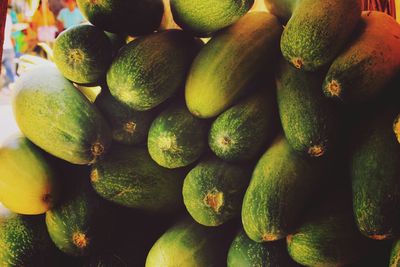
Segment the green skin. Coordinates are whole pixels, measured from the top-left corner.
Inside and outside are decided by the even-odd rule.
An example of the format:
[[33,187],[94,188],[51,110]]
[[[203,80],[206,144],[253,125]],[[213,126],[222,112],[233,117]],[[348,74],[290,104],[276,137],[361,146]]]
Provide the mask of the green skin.
[[79,84],[93,84],[98,82],[105,77],[104,76],[111,63],[113,51],[111,41],[103,31],[91,25],[84,24],[72,27],[61,33],[57,38],[54,45],[54,61],[63,75],[68,79]]
[[93,166],[91,176],[91,181],[94,188],[98,194],[107,200],[117,203],[124,206],[152,212],[173,212],[182,207],[182,186],[185,173],[182,169],[171,170],[161,167],[153,161],[145,148],[116,147],[104,160],[100,161]]
[[180,105],[178,106],[174,105],[161,113],[152,123],[148,135],[148,148],[151,158],[161,166],[171,169],[187,166],[197,160],[202,154],[208,143],[206,143],[208,126],[205,121],[202,121],[191,114],[184,105]]
[[205,37],[236,22],[241,17],[247,13],[254,3],[254,0],[220,0],[216,1],[212,0],[194,0],[190,1],[184,0],[171,0],[171,9],[174,19],[179,26],[186,31],[192,32],[197,36]]
[[167,30],[136,39],[124,46],[115,57],[111,66],[107,73],[107,83],[111,93],[114,97],[128,106],[136,110],[142,111],[151,109],[158,105],[170,97],[183,85],[187,72],[194,57],[197,53],[200,47],[200,42],[181,30]]
[[77,0],[78,7],[82,12],[85,18],[100,29],[115,33],[126,34],[133,36],[143,35],[151,33],[159,27],[164,11],[163,0],[131,0],[127,1],[121,0]]
[[361,5],[359,0],[301,0],[295,5],[293,5],[292,15],[286,26],[281,38],[281,51],[286,60],[298,68],[308,71],[316,71],[331,62],[339,53],[350,38],[359,21],[361,13]]
[[119,143],[129,145],[135,145],[144,143],[146,140],[150,126],[155,116],[155,112],[151,111],[147,111],[143,112],[134,110],[128,107],[114,98],[109,92],[107,88],[103,88],[102,92],[96,100],[95,104],[106,119],[108,121],[111,128],[113,140]]
[[277,125],[279,120],[277,110],[275,96],[270,92],[275,88],[268,88],[269,92],[265,92],[264,90],[260,90],[227,110],[217,117],[213,123],[210,130],[208,143],[211,149],[217,156],[224,160],[236,162],[239,161],[248,161],[253,159],[264,149],[267,142],[277,134]]
[[229,220],[240,216],[241,206],[244,194],[248,185],[251,175],[248,170],[242,167],[224,162],[214,157],[209,159],[202,161],[188,173],[184,181],[182,193],[185,206],[192,218],[199,223],[206,226],[218,226],[225,223]]
[[[355,103],[366,102],[375,99],[381,92],[385,90],[389,81],[393,79],[400,70],[400,27],[394,18],[382,12],[362,12],[362,23],[360,23],[360,32],[358,36],[335,60],[330,67],[322,87],[324,92],[327,97],[335,98],[348,103]],[[340,89],[340,91],[331,91],[332,82],[337,84],[336,90]]]
[[369,118],[359,130],[353,141],[356,145],[353,149],[351,157],[351,166],[353,197],[353,205],[354,215],[360,232],[368,237],[379,240],[392,238],[400,233],[400,217],[398,211],[400,204],[400,184],[399,180],[400,174],[400,146],[393,131],[393,121],[398,113],[398,107],[397,110],[388,110],[378,113],[375,117]]
[[224,242],[227,237],[222,234],[223,230],[219,228],[211,228],[202,226],[194,222],[189,218],[185,218],[177,223],[158,239],[151,249],[147,257],[146,263],[145,267],[156,267],[160,266],[167,267],[173,267],[177,266],[184,267],[215,267],[224,266],[226,263],[226,252]]
[[248,236],[253,240],[257,242],[261,242],[272,241],[284,238],[296,227],[305,208],[322,182],[320,175],[321,169],[317,162],[313,161],[304,157],[293,151],[287,141],[283,137],[279,137],[260,159],[253,173],[251,181],[244,197],[242,209],[242,220],[243,226]]
[[400,242],[398,238],[393,244],[392,251],[391,249],[390,261],[389,266],[392,267],[398,267],[400,264]]
[[67,80],[58,71],[55,66],[51,65],[37,67],[24,75],[16,82],[16,91],[13,100],[13,105],[14,115],[18,125],[23,134],[35,144],[47,152],[57,157],[74,164],[88,164],[93,162],[107,150],[111,141],[111,137],[110,130],[106,122],[95,107]]
[[300,71],[291,66],[286,62],[282,62],[280,72],[277,77],[277,95],[279,111],[282,125],[287,139],[294,150],[307,154],[312,157],[320,157],[326,154],[333,145],[337,132],[337,112],[334,103],[325,98],[321,91],[322,75]]
[[282,31],[282,27],[276,17],[266,12],[252,12],[247,14],[239,20],[233,25],[218,33],[205,45],[196,58],[193,63],[186,82],[185,95],[187,105],[191,113],[200,118],[210,118],[218,115],[228,108],[240,97],[246,93],[246,85],[263,69],[269,64],[273,64],[278,53],[279,41]]
[[254,241],[247,237],[246,233],[242,229],[236,236],[231,245],[229,250],[227,262],[227,267],[282,267],[297,266],[291,259],[288,254],[285,243],[283,240],[275,242],[270,242],[262,244]]
[[265,6],[266,6],[268,11],[273,14],[279,18],[284,22],[286,22],[289,20],[296,5],[299,0],[264,0]]

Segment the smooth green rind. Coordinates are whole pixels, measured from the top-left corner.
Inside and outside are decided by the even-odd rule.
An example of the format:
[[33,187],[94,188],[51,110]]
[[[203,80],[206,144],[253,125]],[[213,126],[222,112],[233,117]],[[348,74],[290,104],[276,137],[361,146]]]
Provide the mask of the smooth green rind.
[[393,246],[391,250],[390,258],[389,267],[399,267],[400,265],[400,243],[399,239],[398,239],[394,241]]
[[161,166],[171,169],[187,166],[192,163],[200,157],[206,147],[207,133],[208,127],[205,121],[202,121],[191,114],[184,105],[175,106],[174,105],[161,113],[153,122],[148,133],[148,147],[149,153],[153,160]]
[[361,12],[361,4],[359,0],[301,0],[295,7],[291,17],[286,26],[281,38],[281,50],[283,55],[287,61],[297,68],[309,71],[315,71],[333,61],[349,40],[360,18]]
[[254,241],[249,238],[242,229],[236,236],[231,245],[229,250],[227,262],[227,267],[283,267],[296,266],[289,256],[287,251],[286,244],[283,240],[274,242],[270,242],[261,244]]
[[136,36],[151,33],[159,27],[163,14],[164,8],[162,0],[131,0],[127,1],[115,0],[77,0],[77,4],[85,17],[89,21],[94,25],[104,30],[115,33],[126,34]]
[[285,237],[294,230],[300,222],[300,218],[306,206],[312,198],[314,193],[322,182],[321,171],[321,166],[316,162],[301,156],[293,150],[285,138],[279,137],[271,147],[265,153],[258,162],[254,170],[250,184],[245,194],[242,209],[242,221],[244,229],[249,237],[256,242],[274,241]]
[[91,176],[91,182],[96,192],[105,199],[127,207],[135,208],[152,212],[159,212],[163,213],[168,212],[175,211],[182,207],[182,186],[185,174],[184,170],[178,169],[172,170],[161,167],[153,161],[148,153],[147,148],[115,147],[105,159],[100,161],[93,166]]
[[182,193],[185,206],[192,218],[199,223],[206,226],[217,226],[222,224],[233,218],[240,216],[241,206],[244,194],[249,182],[251,174],[248,170],[242,167],[227,163],[217,158],[213,157],[202,161],[188,173],[184,181]]
[[49,163],[44,157],[41,151],[27,139],[21,136],[16,136],[4,143],[0,150],[0,200],[7,208],[16,213],[32,215],[44,213],[49,209],[53,207],[54,203],[58,200],[59,183],[57,183],[56,175]]
[[226,255],[227,251],[224,246],[224,243],[226,238],[220,228],[210,228],[197,224],[189,218],[185,218],[171,228],[157,240],[151,249],[147,257],[146,263],[145,267],[160,267],[158,266],[169,267],[177,266],[184,267],[215,267],[224,266],[226,263]]
[[322,87],[324,94],[328,97],[338,99],[345,102],[355,103],[366,102],[373,99],[386,88],[386,86],[395,76],[400,70],[400,26],[394,18],[382,12],[372,11],[366,11],[362,13],[362,21],[359,26],[360,30],[357,37],[334,61],[330,67]]
[[119,143],[129,145],[135,145],[144,143],[146,141],[149,129],[153,119],[155,116],[155,112],[151,111],[136,111],[115,99],[109,92],[107,88],[103,88],[102,92],[96,100],[95,104],[99,109],[109,123],[111,130],[113,140]]
[[112,95],[121,102],[134,109],[141,111],[147,110],[153,108],[161,103],[174,94],[184,83],[188,69],[200,47],[200,42],[181,30],[169,30],[138,38],[130,42],[122,48],[114,59],[107,73],[107,84]]
[[286,62],[282,62],[280,72],[277,77],[277,97],[280,116],[285,135],[288,141],[294,150],[301,152],[312,157],[320,157],[326,154],[332,147],[339,130],[336,122],[338,114],[336,108],[332,102],[326,99],[321,91],[322,75],[316,73],[304,72],[294,68]]
[[234,23],[235,22],[248,12],[254,3],[254,0],[220,0],[216,1],[212,0],[193,0],[189,1],[185,0],[171,0],[170,2],[172,14],[175,21],[182,29],[193,33],[198,36],[207,36]]
[[356,134],[352,140],[355,145],[352,150],[350,167],[351,169],[353,194],[353,205],[354,215],[360,232],[370,238],[380,240],[393,238],[400,233],[400,215],[397,210],[400,205],[400,183],[399,179],[400,175],[400,146],[393,131],[393,121],[398,113],[398,108],[393,110],[389,108],[374,115],[365,120],[362,126],[357,129]]
[[217,117],[210,129],[208,142],[211,149],[217,156],[226,161],[245,161],[254,159],[258,155],[260,151],[264,149],[267,142],[277,134],[277,126],[279,121],[275,96],[272,92],[264,92],[264,90],[260,90],[227,110]]
[[111,136],[109,128],[107,124],[96,108],[67,80],[60,73],[55,66],[49,65],[34,68],[29,72],[23,75],[17,80],[13,100],[13,105],[14,115],[21,132],[35,144],[47,152],[66,161],[76,164],[88,164],[93,162],[107,150],[111,141]]
[[228,108],[241,96],[245,93],[247,84],[263,69],[267,67],[269,63],[273,64],[278,53],[279,39],[282,31],[282,27],[276,17],[266,12],[250,12],[243,17],[234,24],[215,35],[203,48],[195,59],[193,63],[186,82],[185,95],[187,105],[191,113],[200,118],[210,118],[216,116]]

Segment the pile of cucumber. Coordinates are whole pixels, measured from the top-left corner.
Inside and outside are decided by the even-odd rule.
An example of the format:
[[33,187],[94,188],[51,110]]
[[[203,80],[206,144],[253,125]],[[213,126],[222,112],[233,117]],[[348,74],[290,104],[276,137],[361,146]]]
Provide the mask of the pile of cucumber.
[[[221,266],[235,267],[346,266],[400,266],[400,25],[391,16],[375,11],[361,11],[360,0],[264,0],[269,12],[251,10],[253,0],[106,0],[77,0],[79,7],[89,22],[66,30],[57,37],[54,47],[54,62],[46,62],[24,73],[16,83],[13,98],[13,111],[22,135],[12,137],[0,147],[0,202],[8,209],[0,215],[0,266],[90,266],[202,267]],[[159,29],[165,11],[170,11],[179,29]]]

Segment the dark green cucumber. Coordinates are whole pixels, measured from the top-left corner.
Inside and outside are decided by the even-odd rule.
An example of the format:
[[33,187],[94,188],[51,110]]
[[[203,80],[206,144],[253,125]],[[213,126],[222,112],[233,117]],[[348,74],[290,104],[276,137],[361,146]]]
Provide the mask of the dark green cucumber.
[[240,1],[236,0],[220,0],[216,1],[212,0],[193,0],[189,1],[185,0],[170,0],[172,14],[175,21],[182,29],[193,33],[198,36],[206,36],[230,25],[237,21],[242,16],[247,13],[254,3],[254,0],[244,0]]
[[134,109],[142,111],[150,109],[158,105],[174,94],[183,84],[193,59],[197,53],[200,47],[200,42],[181,30],[168,30],[135,39],[122,48],[114,59],[107,74],[107,83],[110,90],[111,94],[121,102]]
[[14,115],[17,123],[20,129],[25,136],[35,144],[47,152],[66,161],[76,164],[88,164],[93,162],[107,150],[111,141],[111,136],[109,127],[104,119],[96,108],[67,80],[60,73],[54,65],[44,65],[33,69],[22,76],[16,83],[16,91],[13,100]]
[[272,88],[268,88],[268,92],[265,90],[260,90],[232,107],[221,114],[217,118],[213,123],[209,135],[209,145],[212,151],[220,158],[227,161],[244,161],[254,159],[261,151],[265,149],[266,144],[277,134],[277,126],[279,121],[275,96],[272,92]]
[[397,239],[393,242],[393,246],[391,250],[390,258],[389,267],[399,267],[400,265],[400,240],[398,239]]
[[283,128],[287,139],[291,146],[297,151],[307,154],[312,157],[318,157],[322,156],[329,151],[332,147],[339,130],[336,120],[338,115],[336,109],[335,104],[325,98],[320,88],[322,83],[323,76],[318,73],[311,73],[298,70],[291,66],[286,62],[282,62],[280,72],[277,78],[277,91],[279,112]]
[[259,160],[255,169],[249,186],[244,197],[242,209],[242,222],[247,235],[253,240],[257,242],[273,241],[284,238],[298,226],[300,218],[305,208],[322,182],[321,171],[321,166],[316,162],[301,156],[293,150],[285,138],[279,137],[274,143]]
[[393,130],[393,122],[398,113],[398,107],[394,108],[386,107],[386,109],[378,112],[372,116],[368,116],[357,129],[352,141],[353,145],[351,157],[351,166],[353,197],[353,205],[354,213],[359,230],[365,235],[371,238],[380,240],[393,238],[400,233],[400,215],[398,211],[400,204],[400,145]]
[[184,105],[173,105],[161,113],[152,123],[148,136],[148,148],[151,158],[161,166],[172,169],[186,166],[192,163],[200,157],[207,145],[207,133],[208,127],[207,123],[193,116]]
[[258,243],[250,239],[242,229],[236,236],[231,245],[229,250],[227,262],[227,267],[284,267],[297,266],[290,258],[287,251],[286,244],[283,240],[273,242],[263,243]]
[[123,103],[120,102],[112,96],[106,87],[103,86],[101,94],[96,98],[95,104],[99,109],[111,126],[113,140],[119,143],[130,145],[134,145],[143,143],[146,141],[149,129],[153,119],[156,115],[154,111],[145,111],[143,112],[134,110]]
[[164,8],[162,0],[131,0],[127,1],[115,0],[103,0],[99,1],[87,0],[77,0],[77,4],[85,17],[89,21],[94,25],[102,29],[110,32],[126,34],[134,36],[152,33],[155,30],[159,27],[163,14]]
[[111,41],[102,30],[91,25],[84,24],[69,28],[61,33],[57,38],[54,45],[54,61],[61,72],[67,79],[80,84],[91,84],[99,82],[104,76],[111,63],[113,51]]
[[393,79],[400,70],[400,26],[394,18],[382,12],[374,11],[366,11],[362,13],[362,21],[360,24],[360,32],[357,37],[333,62],[326,76],[323,86],[323,90],[326,96],[339,99],[346,102],[364,102],[374,99],[379,93],[385,89],[389,81]]
[[276,17],[266,12],[250,12],[243,17],[233,25],[219,32],[205,45],[196,58],[193,63],[186,82],[185,95],[187,105],[191,113],[198,117],[205,118],[215,117],[228,108],[240,97],[246,92],[246,86],[256,75],[270,64],[273,64],[278,53],[279,41],[282,31],[282,27]]
[[127,37],[126,35],[113,33],[112,32],[104,31],[104,32],[109,39],[111,43],[112,47],[113,55],[114,56],[118,53],[119,49],[126,45]]
[[100,161],[93,166],[91,176],[91,181],[94,188],[99,195],[108,200],[124,206],[140,209],[153,212],[169,212],[174,211],[182,207],[182,186],[185,175],[185,171],[180,169],[170,170],[160,166],[152,160],[146,148],[115,147],[106,158]]
[[218,226],[233,218],[240,216],[242,200],[250,179],[251,174],[246,168],[224,162],[216,157],[212,157],[202,161],[188,173],[185,179],[183,187],[183,198],[186,208],[195,221],[206,226]]
[[[361,11],[361,5],[359,0],[300,0],[293,6],[292,15],[283,32],[281,40],[281,51],[287,61],[297,68],[309,71],[313,71],[317,70],[331,62],[338,55],[349,40],[360,19]],[[269,2],[277,2],[281,0],[271,1]]]

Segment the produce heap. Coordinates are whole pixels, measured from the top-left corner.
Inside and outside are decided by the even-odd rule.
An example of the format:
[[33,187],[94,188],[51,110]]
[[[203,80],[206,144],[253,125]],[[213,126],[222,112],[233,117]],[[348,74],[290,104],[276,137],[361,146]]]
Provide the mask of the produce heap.
[[[392,266],[400,266],[400,166],[400,25],[389,15],[376,11],[362,12],[359,0],[264,0],[269,12],[248,12],[253,4],[253,0],[170,0],[173,18],[182,29],[157,31],[165,8],[161,0],[78,0],[79,7],[90,23],[67,29],[57,38],[54,49],[54,63],[43,63],[22,75],[17,82],[13,99],[14,114],[23,136],[13,137],[0,148],[0,201],[11,211],[0,217],[0,266],[231,266]],[[101,95],[94,97],[94,86],[101,86]],[[124,42],[127,35],[136,37],[128,43]],[[198,37],[212,37],[206,44]]]

